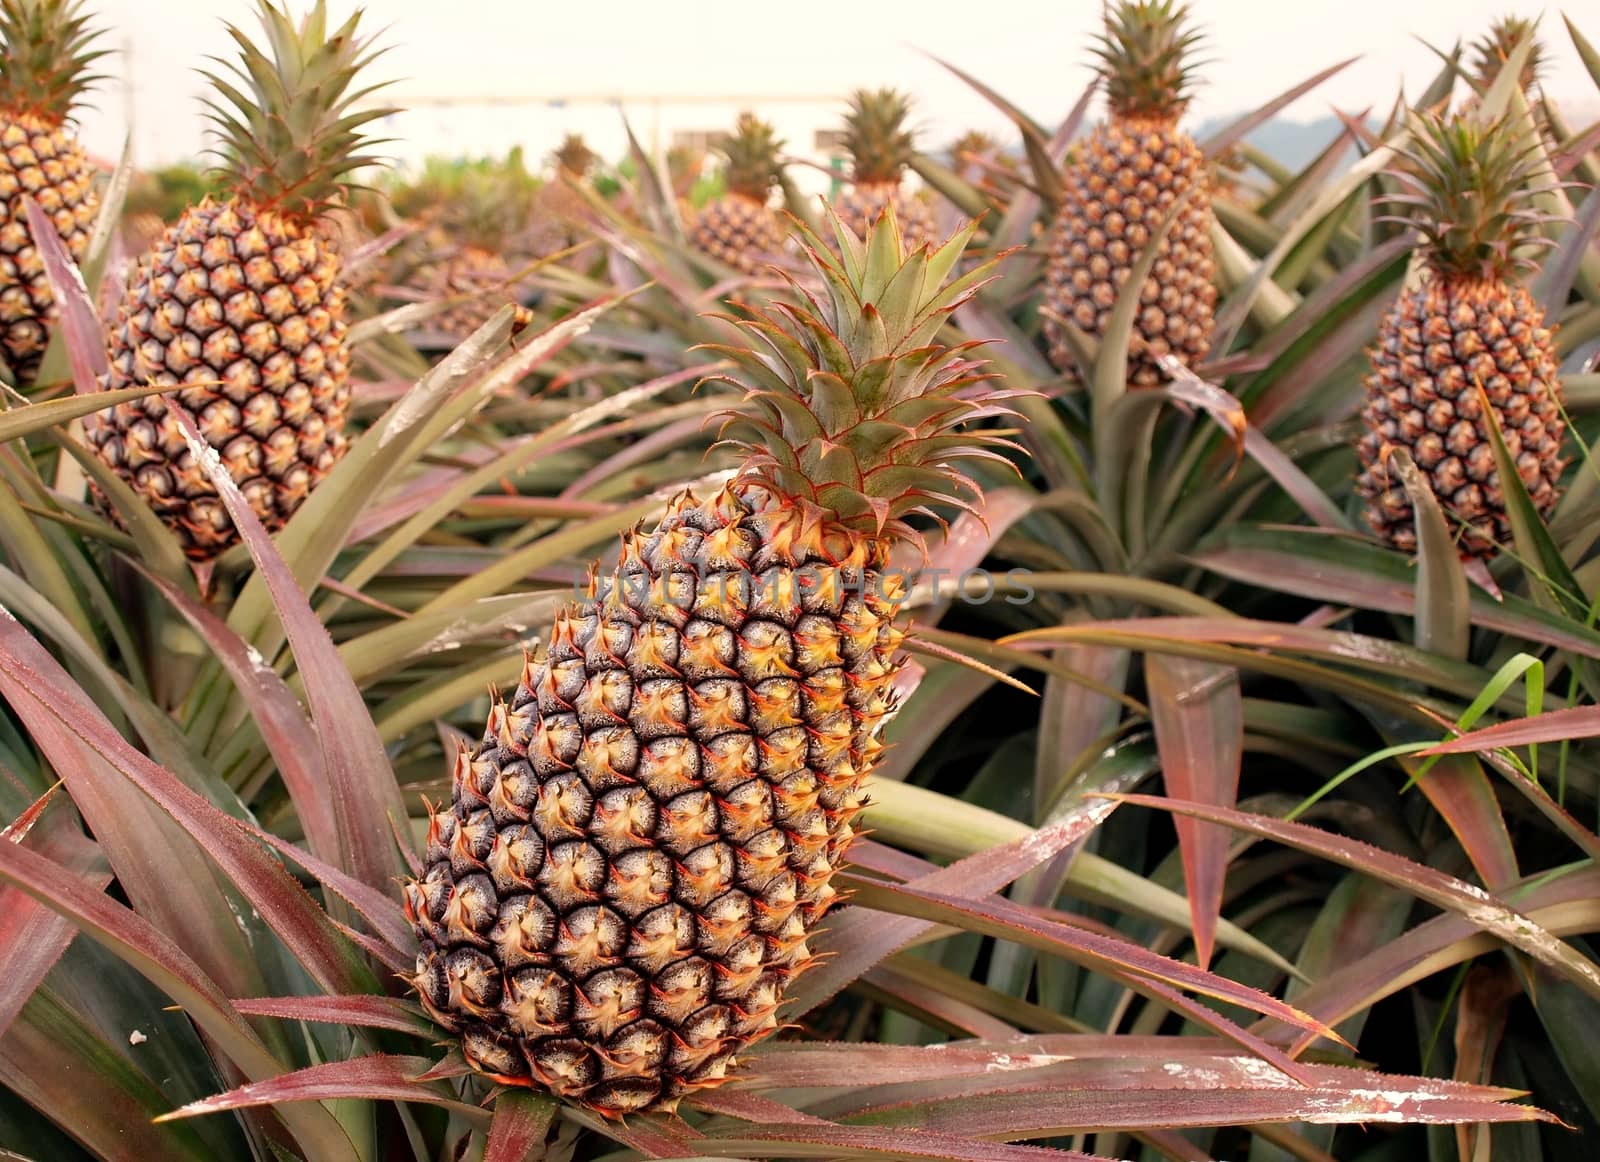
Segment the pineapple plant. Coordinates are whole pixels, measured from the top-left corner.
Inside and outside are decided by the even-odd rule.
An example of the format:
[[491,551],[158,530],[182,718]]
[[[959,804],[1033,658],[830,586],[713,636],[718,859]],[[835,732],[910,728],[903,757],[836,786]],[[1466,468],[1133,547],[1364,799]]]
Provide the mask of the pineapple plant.
[[[345,300],[338,249],[321,222],[353,170],[370,163],[362,127],[394,110],[352,107],[372,90],[351,86],[372,56],[357,34],[358,14],[330,34],[324,0],[317,0],[298,27],[272,0],[258,0],[267,52],[234,25],[228,29],[242,50],[234,81],[211,75],[210,117],[225,137],[220,172],[226,200],[206,199],[183,214],[141,262],[125,293],[112,334],[107,389],[143,383],[188,384],[172,397],[192,415],[269,531],[281,527],[343,454],[350,393]],[[238,535],[163,397],[151,397],[103,411],[88,433],[102,460],[122,476],[173,529],[191,560],[208,561],[235,542]]]
[[906,123],[910,112],[910,100],[897,90],[885,88],[877,90],[858,90],[851,95],[844,125],[844,148],[851,162],[851,180],[835,200],[834,211],[854,232],[861,233],[887,208],[892,207],[907,243],[915,247],[933,243],[938,235],[935,219],[927,200],[908,191],[902,181],[915,152],[914,137]]
[[1487,32],[1473,43],[1465,77],[1469,90],[1458,108],[1462,117],[1476,116],[1483,96],[1516,51],[1525,43],[1530,43],[1518,74],[1518,84],[1531,106],[1531,113],[1545,149],[1553,156],[1558,148],[1557,138],[1551,127],[1540,88],[1540,83],[1548,62],[1544,46],[1537,36],[1537,21],[1518,17],[1507,16],[1492,21]]
[[1016,160],[993,135],[980,130],[969,130],[955,139],[949,147],[951,169],[960,177],[976,188],[993,206],[1004,208],[1015,194],[1021,178]]
[[1393,196],[1418,235],[1421,272],[1382,319],[1365,383],[1364,434],[1357,446],[1362,467],[1357,481],[1369,524],[1384,541],[1408,553],[1417,547],[1413,510],[1397,475],[1386,464],[1392,448],[1407,450],[1457,531],[1461,555],[1486,559],[1511,533],[1491,440],[1490,422],[1497,424],[1535,508],[1546,516],[1559,498],[1565,425],[1559,401],[1558,360],[1543,312],[1517,277],[1532,265],[1532,253],[1547,241],[1541,232],[1544,216],[1533,207],[1536,161],[1505,119],[1487,125],[1429,116],[1418,121],[1411,146],[1395,175],[1405,190]]
[[749,113],[739,115],[734,130],[715,146],[724,159],[725,192],[700,210],[690,226],[689,237],[693,245],[737,270],[752,274],[767,266],[785,247],[787,234],[769,202],[782,177],[779,154],[784,142],[778,138],[772,125]]
[[1200,146],[1178,127],[1194,79],[1190,57],[1200,37],[1189,29],[1188,8],[1171,0],[1120,0],[1108,10],[1096,54],[1109,113],[1064,172],[1061,206],[1050,232],[1044,296],[1048,313],[1044,328],[1051,360],[1063,372],[1073,373],[1077,364],[1062,319],[1092,338],[1100,338],[1128,274],[1178,198],[1188,196],[1174,224],[1160,244],[1154,269],[1143,286],[1130,340],[1128,378],[1134,386],[1157,386],[1164,380],[1157,357],[1170,353],[1192,368],[1210,352],[1217,295],[1210,230],[1210,173]]
[[891,210],[863,242],[834,218],[839,260],[808,230],[802,239],[826,293],[737,319],[750,345],[720,348],[754,409],[739,471],[714,495],[677,494],[655,528],[625,534],[617,567],[553,625],[544,657],[526,662],[516,694],[493,707],[480,745],[456,759],[450,802],[431,810],[422,875],[405,886],[405,905],[421,943],[413,983],[428,1013],[456,1036],[470,1065],[502,1084],[541,1088],[610,1116],[675,1105],[683,1096],[722,1082],[738,1052],[774,1031],[787,986],[812,960],[806,941],[836,896],[829,882],[847,852],[899,668],[898,588],[886,570],[891,547],[921,541],[912,521],[934,504],[968,508],[978,493],[961,462],[999,456],[1000,434],[956,428],[1005,410],[966,348],[939,346],[938,329],[995,264],[947,281],[972,233],[906,254]]
[[515,149],[506,160],[457,168],[440,203],[439,233],[442,237],[443,256],[424,272],[428,291],[436,297],[472,296],[429,321],[432,325],[456,340],[466,339],[517,293],[512,284],[516,269],[527,262],[529,220],[536,193],[531,176],[523,168],[520,152]]
[[24,212],[23,199],[31,196],[49,216],[68,251],[76,261],[84,257],[98,209],[92,166],[78,139],[70,116],[86,90],[103,78],[90,72],[93,62],[105,54],[89,47],[100,33],[92,27],[80,0],[0,0],[0,352],[20,384],[31,382],[45,353],[49,328],[58,312]]

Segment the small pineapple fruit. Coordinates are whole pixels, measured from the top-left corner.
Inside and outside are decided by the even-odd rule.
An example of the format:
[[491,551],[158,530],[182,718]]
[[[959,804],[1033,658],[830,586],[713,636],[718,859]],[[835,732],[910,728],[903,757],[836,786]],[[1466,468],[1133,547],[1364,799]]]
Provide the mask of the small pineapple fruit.
[[[375,160],[362,154],[362,127],[393,110],[352,107],[372,91],[351,85],[370,57],[355,32],[359,14],[329,34],[325,0],[317,0],[299,28],[270,0],[259,0],[270,56],[230,25],[243,54],[234,82],[212,77],[211,117],[224,134],[224,201],[205,200],[184,212],[140,264],[122,301],[112,339],[108,389],[143,383],[190,384],[172,397],[191,414],[269,531],[281,527],[344,453],[349,393],[345,306],[338,250],[320,221],[350,171]],[[207,561],[237,541],[237,533],[163,397],[150,397],[104,412],[88,430],[100,456],[173,528],[191,559]]]
[[999,433],[956,428],[1007,411],[966,347],[941,347],[937,335],[948,316],[992,270],[993,262],[948,282],[972,230],[905,256],[892,213],[863,242],[833,219],[842,261],[804,230],[808,258],[827,288],[739,320],[750,345],[719,348],[751,408],[739,472],[711,498],[680,493],[654,528],[624,535],[619,564],[553,626],[545,656],[528,662],[515,695],[492,708],[481,744],[456,759],[450,803],[432,810],[421,877],[405,885],[405,905],[421,943],[413,982],[428,1013],[457,1036],[471,1066],[502,1084],[540,1088],[609,1116],[673,1107],[686,1094],[722,1083],[738,1052],[776,1030],[787,987],[813,960],[807,941],[836,895],[829,883],[848,849],[899,667],[898,587],[885,572],[892,546],[919,538],[909,521],[933,503],[966,508],[978,498],[962,461],[998,457]]
[[773,126],[748,112],[739,115],[734,131],[715,146],[724,159],[725,193],[704,206],[691,224],[688,237],[693,245],[737,270],[752,274],[764,269],[785,247],[787,234],[768,201],[781,180],[779,153],[784,143],[776,137]]
[[[1156,358],[1169,352],[1191,367],[1210,352],[1217,295],[1211,238],[1210,174],[1200,146],[1178,128],[1193,78],[1188,59],[1200,37],[1187,29],[1188,9],[1169,0],[1120,0],[1107,10],[1105,29],[1096,52],[1109,113],[1065,171],[1062,199],[1050,236],[1044,301],[1052,313],[1092,338],[1100,339],[1124,282],[1174,202],[1187,192],[1189,197],[1159,248],[1154,269],[1142,288],[1130,340],[1128,379],[1134,386],[1156,386],[1165,380]],[[1044,328],[1053,364],[1066,373],[1077,366],[1063,326],[1047,317]]]
[[1003,210],[1009,203],[1020,183],[1020,175],[1015,158],[1004,150],[1000,142],[991,135],[980,130],[969,130],[957,138],[948,149],[952,171],[980,192],[991,205]]
[[1558,401],[1557,359],[1542,311],[1516,277],[1531,264],[1530,251],[1545,241],[1528,184],[1536,168],[1505,121],[1485,126],[1430,117],[1417,123],[1407,161],[1396,175],[1409,188],[1397,198],[1420,237],[1421,277],[1382,318],[1367,380],[1357,490],[1367,501],[1367,521],[1386,542],[1408,553],[1417,548],[1413,512],[1397,474],[1386,463],[1391,448],[1405,448],[1433,490],[1465,556],[1488,557],[1511,533],[1491,442],[1486,400],[1536,509],[1546,515],[1558,501],[1565,427]]
[[431,269],[428,288],[436,297],[473,296],[430,320],[430,324],[458,341],[470,336],[518,292],[512,281],[517,268],[525,264],[523,232],[527,231],[537,192],[533,178],[523,166],[520,150],[514,149],[506,159],[460,169],[441,208],[441,229],[447,240],[444,258]]
[[851,96],[845,122],[844,147],[851,160],[851,180],[835,200],[834,211],[853,232],[862,233],[888,208],[892,206],[907,244],[915,248],[934,243],[938,237],[934,214],[927,200],[903,188],[903,176],[914,155],[914,137],[906,122],[910,112],[910,99],[896,90],[885,88],[874,91],[858,90]]
[[0,352],[20,383],[31,383],[46,349],[49,327],[58,313],[40,255],[35,248],[22,199],[32,197],[49,217],[74,260],[83,258],[99,207],[91,165],[68,118],[84,91],[103,78],[88,72],[93,62],[105,53],[88,48],[99,32],[90,28],[79,0],[0,0]]
[[586,181],[600,157],[590,148],[581,134],[569,133],[563,139],[562,144],[551,154],[559,176],[577,184]]

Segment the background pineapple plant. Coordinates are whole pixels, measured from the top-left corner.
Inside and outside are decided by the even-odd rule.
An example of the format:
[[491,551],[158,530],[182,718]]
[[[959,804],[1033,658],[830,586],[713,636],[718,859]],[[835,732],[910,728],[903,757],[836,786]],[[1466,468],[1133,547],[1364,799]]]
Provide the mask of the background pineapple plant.
[[520,150],[514,150],[505,160],[455,168],[440,198],[433,233],[439,251],[423,274],[426,289],[435,297],[472,296],[430,320],[431,325],[458,341],[473,333],[507,301],[517,298],[516,273],[532,260],[535,239],[530,236],[539,187],[523,166]]
[[860,89],[851,94],[844,122],[844,149],[850,161],[850,182],[836,197],[833,210],[853,231],[862,232],[886,209],[892,207],[908,245],[919,246],[935,243],[938,233],[935,219],[927,200],[905,188],[904,177],[915,152],[914,136],[907,123],[911,108],[910,98],[892,87],[874,90]]
[[1095,340],[1101,337],[1124,282],[1176,200],[1188,195],[1176,221],[1159,244],[1156,265],[1140,291],[1140,304],[1130,341],[1128,383],[1153,387],[1165,381],[1156,359],[1169,352],[1191,368],[1210,353],[1217,295],[1211,237],[1210,177],[1207,160],[1193,138],[1178,128],[1194,79],[1190,59],[1200,37],[1190,29],[1188,8],[1171,0],[1120,0],[1106,10],[1105,28],[1095,52],[1109,113],[1065,170],[1062,197],[1050,235],[1044,302],[1053,316],[1043,324],[1052,363],[1064,373],[1076,370],[1076,357],[1059,318]]
[[695,214],[688,237],[695,246],[737,270],[753,275],[768,266],[784,249],[788,235],[769,201],[783,178],[779,158],[784,142],[776,136],[773,126],[750,113],[740,114],[733,131],[718,142],[715,150],[723,157],[724,192]]
[[57,308],[23,211],[22,198],[32,197],[49,216],[72,258],[83,259],[98,210],[93,168],[77,138],[70,116],[87,89],[103,78],[89,70],[104,53],[89,47],[98,35],[79,0],[0,0],[0,352],[20,384],[31,382],[43,356]]
[[1543,243],[1543,216],[1535,209],[1537,162],[1509,123],[1430,117],[1419,120],[1407,161],[1397,174],[1408,190],[1393,197],[1421,239],[1421,276],[1382,318],[1367,380],[1358,492],[1367,500],[1366,518],[1381,538],[1406,552],[1416,551],[1417,542],[1412,505],[1387,461],[1392,448],[1404,448],[1422,471],[1458,537],[1462,554],[1486,558],[1510,538],[1510,521],[1490,439],[1490,422],[1499,426],[1529,496],[1540,515],[1548,515],[1559,497],[1564,433],[1556,354],[1544,314],[1519,279]]
[[[357,32],[357,15],[330,33],[324,0],[317,0],[297,28],[287,11],[263,0],[258,5],[268,50],[231,25],[242,58],[233,68],[243,88],[214,77],[210,114],[226,140],[220,171],[227,200],[207,200],[187,211],[140,264],[118,311],[106,388],[148,383],[190,384],[173,396],[191,414],[269,530],[281,527],[343,454],[350,393],[345,303],[338,249],[319,223],[351,171],[369,163],[361,128],[392,110],[351,106],[371,90],[353,86],[371,55]],[[151,397],[112,408],[87,429],[102,460],[121,475],[174,530],[191,559],[210,560],[237,540],[233,525],[163,398]]]
[[[468,1062],[500,1082],[541,1087],[611,1115],[674,1105],[685,1095],[722,1082],[737,1052],[775,1030],[787,986],[811,961],[806,940],[836,894],[829,882],[848,849],[900,662],[896,588],[884,571],[893,546],[921,538],[908,521],[933,505],[967,507],[976,492],[961,463],[995,456],[1000,436],[957,427],[1002,410],[962,349],[933,346],[942,323],[996,260],[949,282],[971,230],[938,249],[903,253],[893,212],[866,242],[835,226],[844,261],[827,259],[821,239],[807,233],[809,257],[829,294],[740,321],[750,346],[723,348],[756,411],[741,470],[709,500],[680,492],[654,530],[625,533],[619,564],[581,606],[557,617],[544,658],[528,664],[512,701],[494,707],[480,746],[457,759],[450,802],[431,815],[424,873],[405,892],[421,945],[415,982],[426,1009],[460,1037]],[[890,306],[890,285],[916,288]]]

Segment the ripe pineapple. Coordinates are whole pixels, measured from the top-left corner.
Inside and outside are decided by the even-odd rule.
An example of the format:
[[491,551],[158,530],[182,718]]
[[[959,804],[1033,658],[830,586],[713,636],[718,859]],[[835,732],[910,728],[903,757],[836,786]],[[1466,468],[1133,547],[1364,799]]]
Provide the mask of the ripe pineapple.
[[[1200,38],[1187,29],[1188,9],[1169,0],[1120,0],[1109,11],[1097,51],[1109,115],[1066,169],[1062,202],[1050,234],[1045,306],[1092,338],[1101,337],[1122,286],[1158,226],[1180,194],[1193,191],[1163,243],[1153,271],[1143,287],[1130,342],[1129,384],[1152,387],[1164,381],[1155,358],[1169,352],[1191,367],[1210,352],[1217,295],[1210,233],[1210,176],[1200,147],[1178,127],[1193,78],[1187,59]],[[1052,362],[1065,373],[1077,367],[1062,325],[1047,317],[1044,328]]]
[[[349,395],[345,302],[337,248],[319,222],[349,172],[374,160],[361,154],[363,125],[393,110],[351,106],[370,92],[351,85],[370,57],[355,31],[359,14],[329,34],[324,0],[317,0],[298,29],[271,0],[258,0],[271,55],[229,26],[243,53],[234,83],[216,79],[211,118],[224,134],[226,201],[206,199],[183,214],[142,261],[124,297],[114,330],[107,388],[147,382],[192,384],[174,396],[191,414],[269,530],[280,528],[344,452]],[[127,480],[177,534],[190,558],[207,561],[236,541],[237,533],[162,397],[151,397],[104,412],[89,432],[101,458]]]
[[47,347],[48,329],[58,312],[24,212],[22,198],[31,196],[51,218],[60,237],[75,261],[83,258],[99,207],[91,166],[68,119],[84,91],[103,78],[87,70],[104,53],[88,49],[99,32],[90,28],[79,0],[0,0],[0,187],[0,352],[20,383],[31,382]]
[[1530,251],[1544,241],[1528,184],[1535,165],[1505,120],[1483,128],[1470,121],[1420,121],[1407,162],[1397,175],[1409,188],[1397,197],[1421,238],[1422,276],[1384,316],[1370,359],[1357,491],[1368,501],[1366,518],[1383,540],[1408,553],[1417,547],[1412,510],[1398,477],[1386,468],[1389,449],[1404,447],[1428,480],[1448,520],[1457,526],[1463,556],[1488,557],[1511,533],[1479,390],[1485,393],[1535,508],[1546,515],[1558,501],[1565,425],[1558,404],[1557,360],[1543,313],[1516,277],[1531,265]]
[[778,155],[783,145],[772,125],[747,112],[738,117],[734,132],[720,141],[716,148],[724,159],[725,193],[707,204],[696,216],[688,233],[691,244],[738,270],[753,274],[763,269],[785,248],[787,234],[768,200],[782,177]]
[[920,539],[908,521],[934,503],[967,507],[977,489],[959,468],[964,459],[997,457],[998,434],[954,430],[968,421],[1006,412],[966,349],[937,346],[938,328],[994,264],[946,282],[972,231],[906,257],[891,214],[864,244],[834,219],[843,262],[806,231],[808,256],[828,291],[742,320],[751,346],[722,348],[756,413],[738,474],[709,500],[680,493],[655,528],[625,535],[618,566],[554,624],[545,658],[528,662],[513,699],[493,707],[481,745],[456,760],[451,802],[432,811],[422,877],[405,885],[405,905],[422,944],[413,982],[429,1014],[459,1037],[467,1061],[497,1082],[545,1089],[610,1116],[675,1105],[682,1096],[722,1082],[738,1051],[774,1031],[787,985],[813,960],[806,941],[836,895],[829,881],[846,853],[898,669],[897,587],[884,572],[892,545]]
[[928,201],[905,190],[901,182],[914,153],[914,136],[905,124],[910,111],[909,98],[896,90],[885,88],[874,91],[858,90],[850,97],[850,109],[845,118],[844,146],[851,159],[851,182],[837,197],[833,211],[856,233],[864,232],[887,208],[893,208],[908,246],[918,247],[935,243],[938,229]]

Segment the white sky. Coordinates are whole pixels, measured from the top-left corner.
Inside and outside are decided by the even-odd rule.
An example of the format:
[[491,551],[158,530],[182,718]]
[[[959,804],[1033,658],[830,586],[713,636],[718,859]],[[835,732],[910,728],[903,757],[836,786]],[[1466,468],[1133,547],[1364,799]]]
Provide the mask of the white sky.
[[[963,67],[1045,122],[1054,123],[1068,110],[1089,78],[1087,47],[1102,6],[1095,0],[806,0],[781,6],[757,0],[593,0],[581,4],[533,0],[368,0],[364,24],[392,47],[374,71],[399,80],[390,96],[403,106],[407,95],[622,94],[637,128],[692,122],[720,128],[745,95],[815,96],[808,119],[828,125],[838,97],[854,86],[892,84],[912,92],[930,144],[940,145],[968,125],[1004,132],[1006,121],[962,82],[920,54],[933,53]],[[1445,49],[1459,37],[1473,39],[1510,0],[1303,0],[1294,4],[1255,0],[1191,0],[1195,16],[1210,35],[1210,57],[1191,117],[1244,112],[1344,56],[1362,58],[1290,109],[1289,116],[1308,121],[1338,109],[1387,111],[1401,85],[1417,93],[1437,71],[1437,59],[1418,37]],[[115,159],[131,124],[137,163],[147,166],[195,155],[205,143],[197,99],[204,85],[193,71],[205,53],[230,53],[223,19],[256,29],[251,0],[90,0],[109,32],[104,44],[127,51],[104,62],[112,76],[80,116],[88,148]],[[419,110],[387,127],[407,141],[391,150],[412,159],[428,152],[500,152],[519,137],[537,158],[568,128],[581,129],[604,154],[619,150],[614,111],[529,107]],[[1556,9],[1547,9],[1541,29],[1551,59],[1545,86],[1582,127],[1600,113],[1600,94],[1580,63]],[[699,95],[713,99],[707,107],[651,109],[650,94]],[[1600,45],[1600,17],[1590,17],[1584,34]],[[329,0],[340,18],[356,7],[353,0]]]

